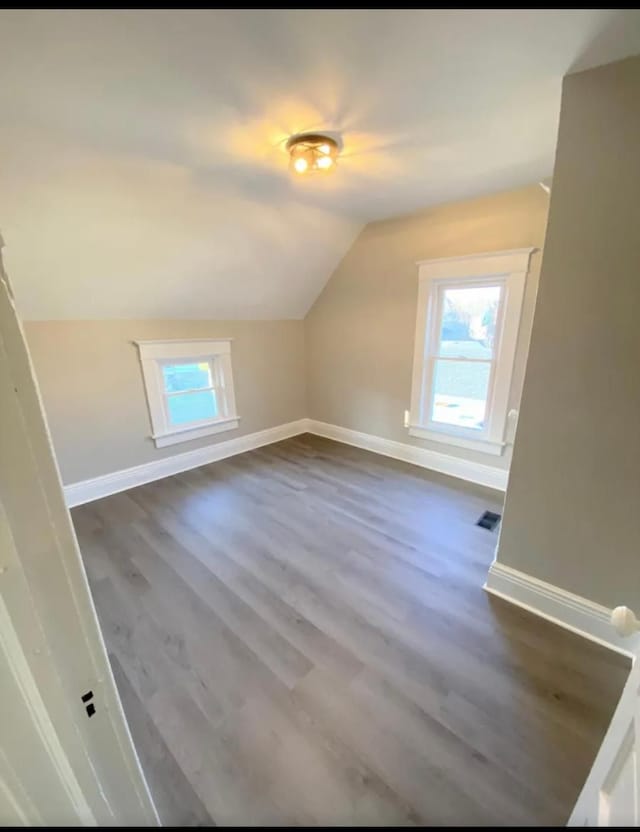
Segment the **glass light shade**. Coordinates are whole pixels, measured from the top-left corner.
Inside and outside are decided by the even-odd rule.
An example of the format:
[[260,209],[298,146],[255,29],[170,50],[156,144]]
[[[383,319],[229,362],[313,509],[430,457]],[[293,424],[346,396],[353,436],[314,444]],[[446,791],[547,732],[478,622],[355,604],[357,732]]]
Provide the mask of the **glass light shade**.
[[316,134],[304,134],[291,137],[287,143],[287,149],[290,154],[291,167],[296,174],[308,174],[314,172],[327,172],[334,168],[339,151],[338,143],[330,137]]

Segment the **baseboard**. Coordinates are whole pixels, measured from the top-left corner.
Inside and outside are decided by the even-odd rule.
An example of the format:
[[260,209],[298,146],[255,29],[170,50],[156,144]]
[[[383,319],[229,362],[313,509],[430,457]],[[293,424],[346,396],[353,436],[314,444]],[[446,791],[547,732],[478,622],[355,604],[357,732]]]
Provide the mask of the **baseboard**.
[[309,418],[307,430],[311,433],[407,462],[435,471],[502,491],[506,490],[508,471],[500,468],[408,444],[318,421]]
[[490,567],[484,587],[486,591],[510,602],[582,636],[632,658],[640,640],[635,636],[624,638],[618,636],[610,622],[611,609],[579,596],[505,565],[494,561]]
[[[65,500],[69,508],[298,435],[307,432],[407,462],[442,473],[500,490],[506,490],[508,472],[497,468],[315,420],[305,418],[295,421],[101,476],[64,486]],[[611,610],[605,607],[505,565],[494,560],[489,570],[484,588],[488,592],[633,659],[635,649],[640,647],[640,635],[623,639],[616,634],[610,623]]]
[[308,419],[301,419],[296,421],[213,444],[200,448],[160,459],[144,464],[64,486],[65,500],[69,508],[194,468],[307,432],[308,428]]
[[133,467],[64,486],[65,500],[70,508],[150,482],[307,432],[365,449],[386,456],[401,460],[448,475],[504,491],[506,487],[508,472],[485,464],[473,462],[464,459],[310,419],[304,418],[299,420],[171,456]]

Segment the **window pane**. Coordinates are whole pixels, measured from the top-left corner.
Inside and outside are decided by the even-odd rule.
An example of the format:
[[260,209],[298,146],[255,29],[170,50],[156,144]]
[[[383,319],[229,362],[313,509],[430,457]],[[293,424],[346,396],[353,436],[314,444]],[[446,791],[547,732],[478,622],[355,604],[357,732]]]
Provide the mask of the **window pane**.
[[501,286],[481,286],[465,288],[445,289],[443,294],[442,321],[437,353],[442,356],[486,359],[492,357],[497,315],[501,290]]
[[491,366],[489,362],[473,362],[436,360],[434,370],[434,391],[432,421],[456,426],[481,430],[484,426],[486,403]]
[[193,363],[163,365],[162,368],[165,391],[170,392],[207,387],[212,386],[211,375],[211,369],[208,362]]
[[175,426],[197,421],[216,418],[218,414],[218,410],[214,391],[205,391],[201,392],[179,394],[166,397],[170,424]]

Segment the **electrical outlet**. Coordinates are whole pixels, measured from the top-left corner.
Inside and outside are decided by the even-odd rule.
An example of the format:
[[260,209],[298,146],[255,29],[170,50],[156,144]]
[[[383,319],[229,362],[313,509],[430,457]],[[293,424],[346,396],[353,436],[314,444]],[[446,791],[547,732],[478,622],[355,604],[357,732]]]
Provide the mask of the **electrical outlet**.
[[408,428],[410,424],[410,411],[405,409],[404,414],[404,428]]

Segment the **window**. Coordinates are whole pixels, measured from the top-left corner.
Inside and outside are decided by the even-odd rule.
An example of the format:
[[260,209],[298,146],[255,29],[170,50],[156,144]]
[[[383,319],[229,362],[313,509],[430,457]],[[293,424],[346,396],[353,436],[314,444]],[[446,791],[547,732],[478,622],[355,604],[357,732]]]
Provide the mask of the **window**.
[[419,292],[409,433],[414,436],[461,446],[497,455],[503,452],[510,388],[526,277],[532,248],[429,261],[419,263]]
[[239,418],[236,411],[231,364],[231,342],[227,339],[197,341],[137,341],[152,426],[152,436],[158,448],[239,427]]

